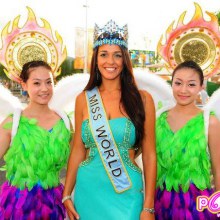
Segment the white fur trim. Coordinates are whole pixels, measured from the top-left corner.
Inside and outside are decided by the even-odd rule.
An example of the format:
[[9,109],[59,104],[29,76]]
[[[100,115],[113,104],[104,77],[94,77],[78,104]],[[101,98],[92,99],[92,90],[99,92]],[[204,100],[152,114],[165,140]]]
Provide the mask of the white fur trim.
[[23,109],[15,109],[13,115],[12,129],[11,134],[11,144],[13,140],[13,139],[15,136],[16,135],[19,124],[21,114],[22,110]]

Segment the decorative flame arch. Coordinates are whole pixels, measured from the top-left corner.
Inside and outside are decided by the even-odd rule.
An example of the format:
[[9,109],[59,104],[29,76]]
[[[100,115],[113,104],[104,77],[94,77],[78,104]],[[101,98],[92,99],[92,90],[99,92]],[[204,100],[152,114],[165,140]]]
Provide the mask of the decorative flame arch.
[[10,32],[9,29],[11,24],[11,20],[7,24],[3,29],[1,33],[2,47],[0,50],[0,63],[5,67],[4,71],[9,78],[18,82],[20,82],[20,74],[23,64],[35,60],[42,60],[47,62],[51,67],[55,77],[59,75],[61,71],[60,66],[67,56],[67,51],[65,46],[63,49],[63,41],[61,36],[55,30],[55,35],[56,39],[54,39],[52,30],[50,24],[45,19],[41,18],[44,26],[39,26],[36,19],[35,15],[33,11],[30,7],[27,7],[28,13],[28,18],[23,27],[19,28],[20,15],[15,18],[12,23],[12,29]]
[[218,19],[216,15],[207,11],[206,14],[210,17],[210,21],[206,21],[203,17],[202,8],[195,2],[195,12],[193,17],[187,25],[183,24],[186,12],[185,10],[180,16],[176,27],[174,30],[174,20],[171,24],[166,31],[166,43],[162,45],[163,37],[162,35],[160,39],[157,48],[158,53],[161,55],[166,62],[166,67],[170,72],[180,63],[186,60],[192,60],[198,63],[202,68],[206,79],[212,76],[218,72],[220,68],[220,32],[219,28]]

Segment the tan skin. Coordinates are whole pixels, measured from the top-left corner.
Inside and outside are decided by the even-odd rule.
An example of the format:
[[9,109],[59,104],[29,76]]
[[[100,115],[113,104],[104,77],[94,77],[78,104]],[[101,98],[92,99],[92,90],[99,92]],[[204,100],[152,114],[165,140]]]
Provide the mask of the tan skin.
[[[203,112],[195,104],[195,102],[197,95],[203,88],[200,84],[199,74],[193,70],[188,68],[184,68],[179,70],[175,73],[172,85],[173,91],[174,96],[177,102],[176,106],[168,112],[167,120],[171,130],[175,132],[182,128],[187,122],[198,114]],[[212,170],[214,177],[214,182],[216,191],[220,190],[220,169],[219,171],[220,163],[220,142],[219,138],[220,130],[220,123],[218,119],[214,116],[210,116],[208,134],[208,142],[211,158]]]
[[[22,115],[30,119],[33,118],[37,119],[39,126],[47,130],[51,129],[57,122],[60,118],[55,112],[48,107],[48,103],[52,96],[53,92],[53,79],[52,74],[49,70],[44,67],[35,67],[37,68],[32,68],[27,82],[22,82],[23,89],[28,92],[30,101],[27,107],[23,110]],[[3,127],[7,122],[11,122],[13,118],[8,117],[1,123],[0,128],[0,158],[2,158],[7,151],[9,147],[11,140],[11,129],[4,129]]]
[[[123,61],[120,47],[116,45],[103,45],[99,47],[98,56],[98,67],[101,73],[102,83],[99,88],[100,93],[108,119],[124,117],[128,117],[120,101],[121,96],[120,79],[120,75],[123,68]],[[144,105],[146,118],[144,125],[144,137],[142,141],[143,151],[143,162],[145,181],[145,195],[144,207],[150,208],[154,207],[154,199],[156,176],[156,162],[155,139],[155,112],[153,100],[149,94],[144,91],[140,91]],[[87,152],[81,138],[81,125],[84,120],[89,118],[88,113],[85,94],[83,91],[76,99],[75,116],[75,132],[72,151],[69,160],[65,187],[63,197],[71,194],[76,182],[76,175],[79,164],[86,159]],[[70,220],[81,218],[78,213],[77,213],[71,200],[66,200],[64,203]],[[143,211],[140,218],[142,220],[154,220],[154,215],[147,212]],[[131,159],[134,163],[135,155],[134,150],[130,150],[129,153]]]

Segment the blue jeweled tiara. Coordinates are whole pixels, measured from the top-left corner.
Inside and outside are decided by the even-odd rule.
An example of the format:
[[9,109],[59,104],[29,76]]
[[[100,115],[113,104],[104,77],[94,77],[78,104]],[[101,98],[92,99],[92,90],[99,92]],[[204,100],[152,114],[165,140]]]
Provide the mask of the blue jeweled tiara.
[[95,48],[104,44],[114,44],[128,48],[128,29],[127,25],[125,25],[121,28],[112,20],[110,20],[103,28],[99,28],[97,24],[95,24],[94,33],[94,41],[93,48]]

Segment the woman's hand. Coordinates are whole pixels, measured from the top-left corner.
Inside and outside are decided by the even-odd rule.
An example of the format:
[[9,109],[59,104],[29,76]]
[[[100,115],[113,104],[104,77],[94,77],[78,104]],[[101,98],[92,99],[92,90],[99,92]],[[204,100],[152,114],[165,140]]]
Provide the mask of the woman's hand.
[[79,219],[79,215],[76,211],[73,204],[72,200],[69,199],[65,201],[64,204],[66,210],[69,218],[70,220],[74,220],[78,219],[77,220]]
[[142,211],[141,213],[140,220],[155,220],[155,215],[146,211]]

